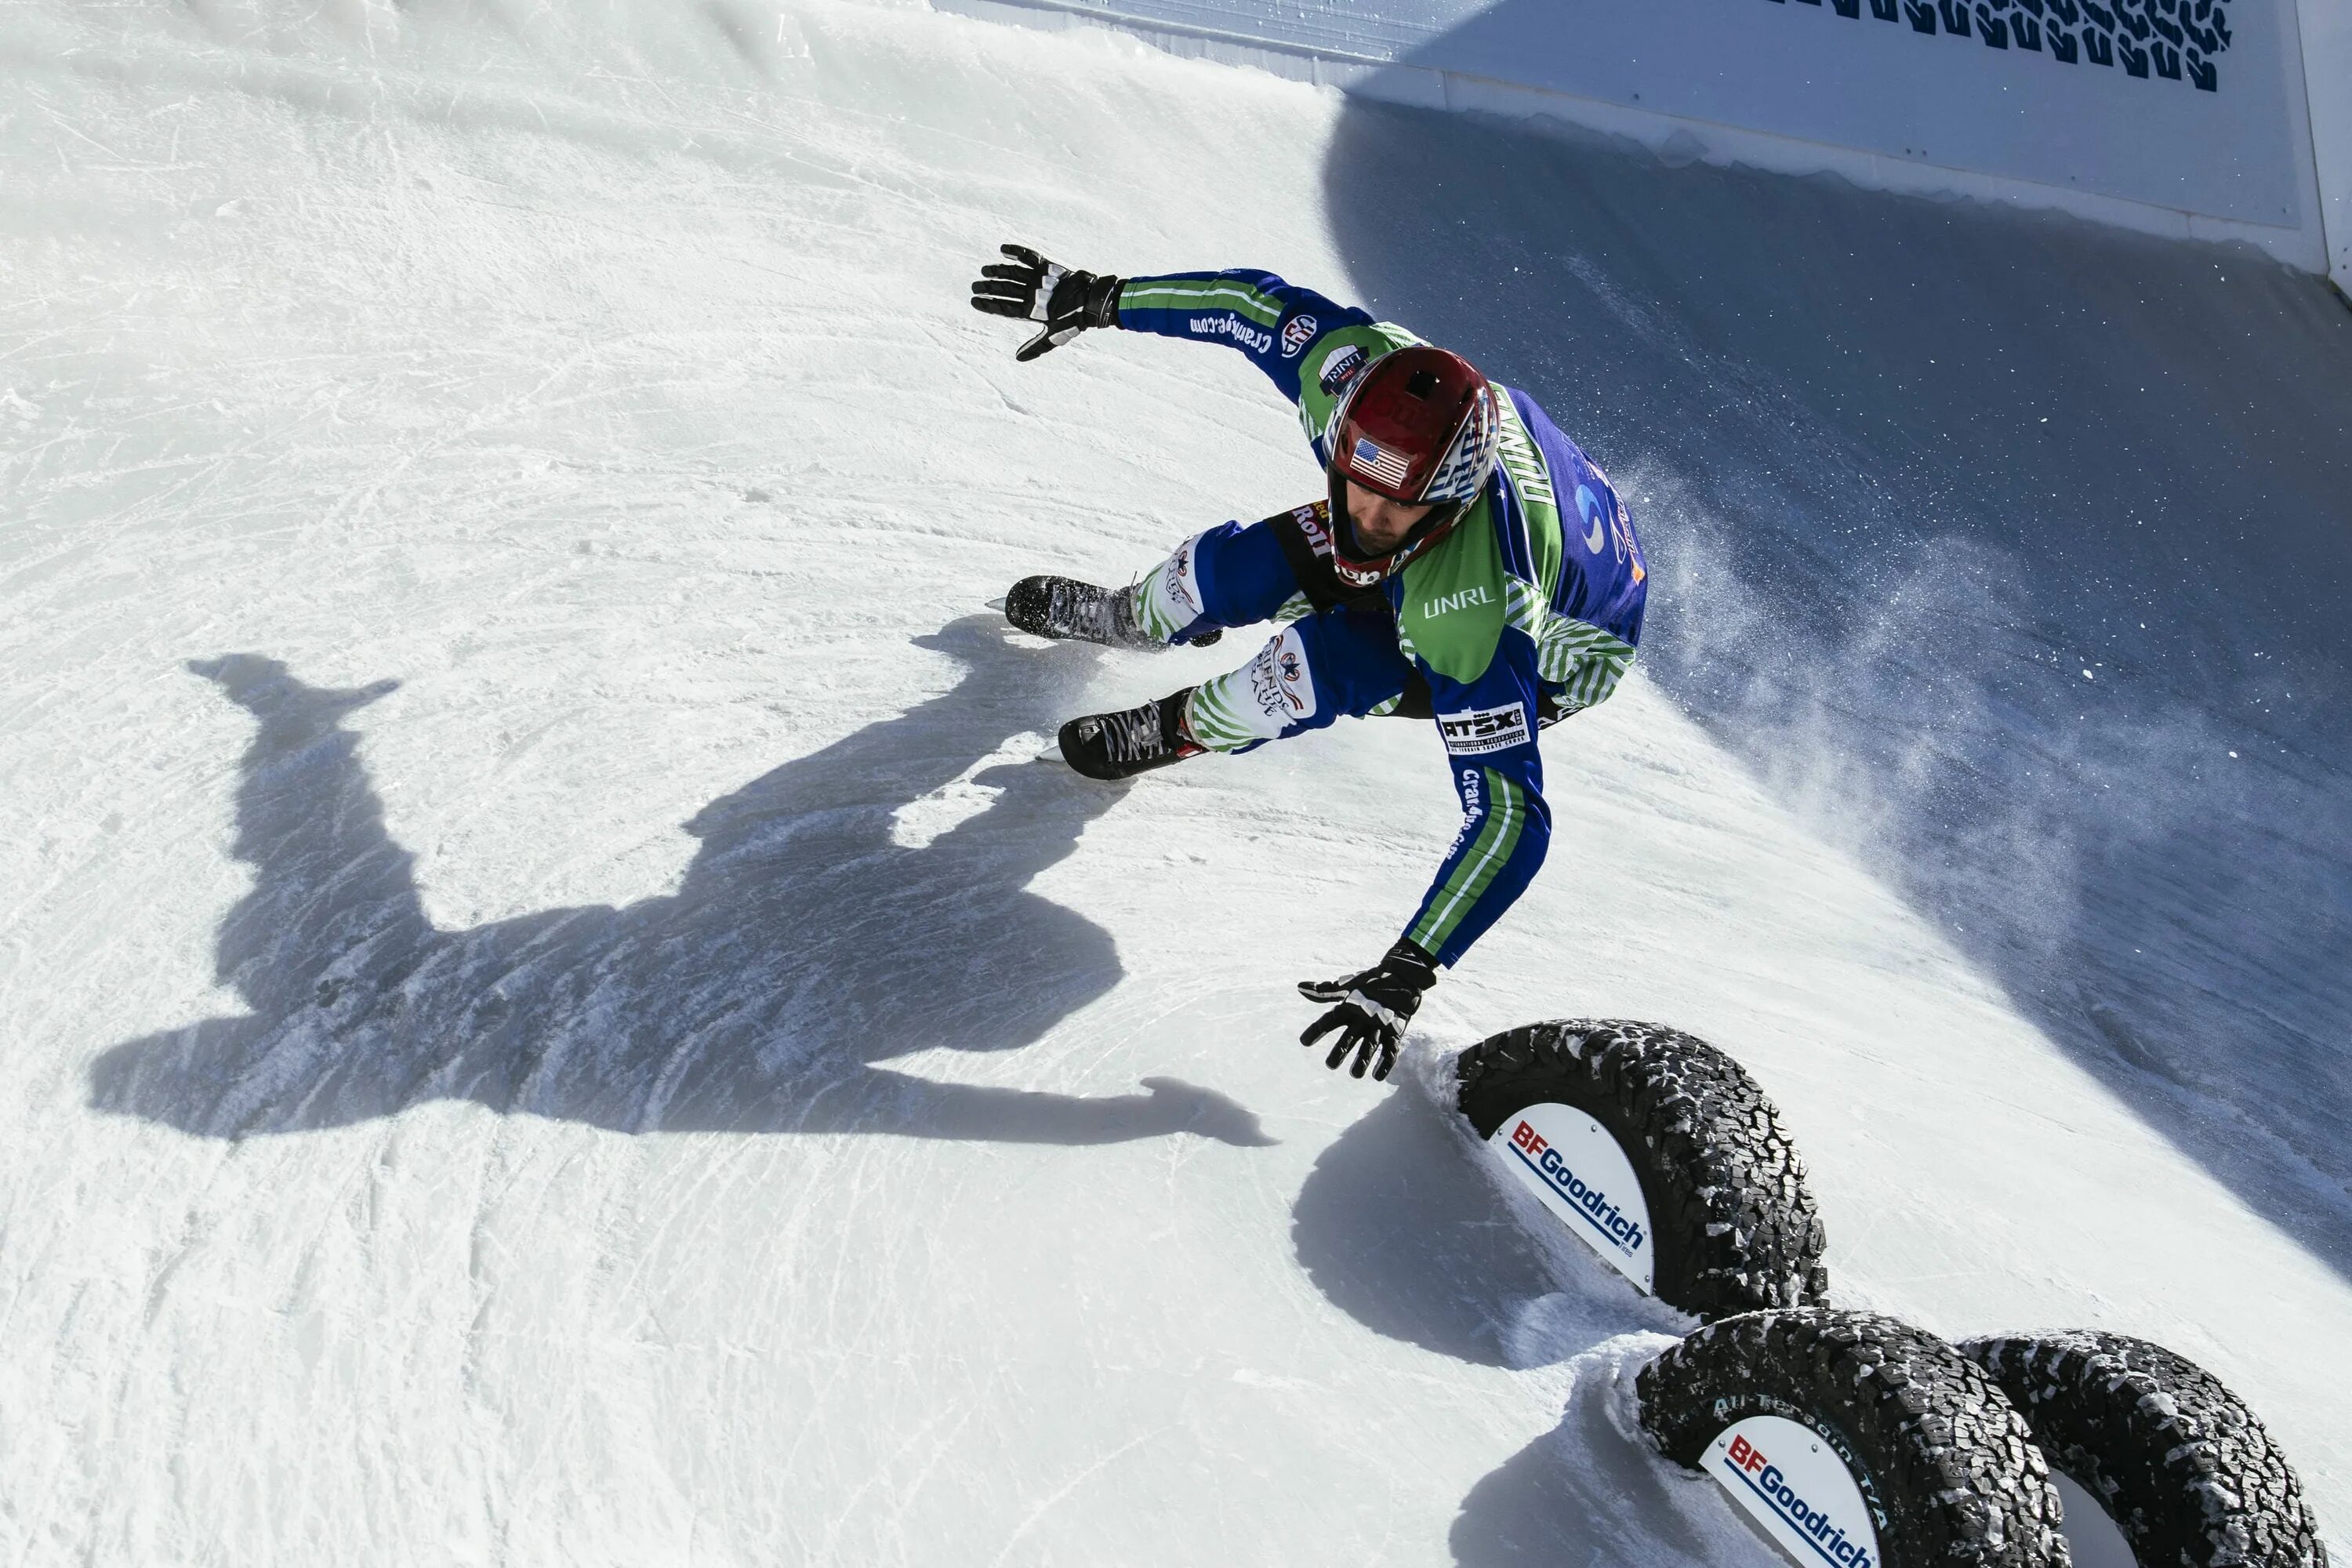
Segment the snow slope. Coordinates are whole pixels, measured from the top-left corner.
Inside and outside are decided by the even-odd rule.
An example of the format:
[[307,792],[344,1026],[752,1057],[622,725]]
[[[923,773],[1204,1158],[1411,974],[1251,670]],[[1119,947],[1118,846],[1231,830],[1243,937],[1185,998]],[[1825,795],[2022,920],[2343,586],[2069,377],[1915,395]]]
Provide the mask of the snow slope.
[[[1667,1018],[1735,1050],[1776,1095],[1814,1166],[1840,1296],[1951,1332],[2091,1323],[2162,1339],[2224,1375],[2288,1445],[2338,1552],[2352,1550],[2352,1198],[2346,1194],[2346,759],[2317,716],[2343,697],[2341,437],[2352,396],[2352,315],[2269,264],[2021,218],[1648,162],[1614,148],[1412,116],[1097,34],[1045,36],[894,5],[26,5],[0,17],[0,1517],[7,1563],[1764,1563],[1730,1507],[1625,1437],[1624,1384],[1675,1317],[1514,1224],[1435,1102],[1449,1053],[1508,1024],[1575,1013]],[[1290,421],[1237,356],[1097,333],[1031,367],[961,300],[971,266],[1005,237],[1122,271],[1251,262],[1371,299],[1537,392],[1634,492],[1662,582],[1643,673],[1548,748],[1561,832],[1537,889],[1431,998],[1404,1084],[1335,1080],[1289,1042],[1310,1016],[1288,985],[1378,953],[1454,828],[1433,736],[1372,723],[1108,790],[1032,761],[1061,716],[1170,689],[1246,648],[1141,658],[1029,644],[978,607],[1029,569],[1124,577],[1193,528],[1290,503],[1315,482]],[[2071,430],[2077,616],[2012,513],[1953,494],[1960,451],[2021,449],[2008,395],[2137,368],[2159,338],[2168,375]],[[1898,246],[1965,363],[1911,316],[1807,320],[1773,257]],[[2170,570],[2226,497],[2245,495],[2227,574]],[[1982,300],[2124,321],[2157,297],[2161,328],[2091,340]],[[2090,642],[2120,604],[2142,604],[2175,663]],[[2082,956],[2101,968],[2059,1005],[2037,978]]]

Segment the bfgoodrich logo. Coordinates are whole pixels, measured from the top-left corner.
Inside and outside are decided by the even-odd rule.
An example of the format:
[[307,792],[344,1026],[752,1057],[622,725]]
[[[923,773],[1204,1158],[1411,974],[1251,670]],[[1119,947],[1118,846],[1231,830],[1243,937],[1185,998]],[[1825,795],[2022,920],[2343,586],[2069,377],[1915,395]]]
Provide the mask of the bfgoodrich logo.
[[1721,1462],[1732,1477],[1756,1495],[1779,1520],[1802,1538],[1825,1562],[1838,1568],[1877,1568],[1877,1560],[1870,1546],[1850,1537],[1831,1506],[1821,1506],[1804,1497],[1780,1467],[1744,1435],[1735,1434]]
[[1611,1201],[1606,1192],[1585,1182],[1526,1120],[1519,1121],[1512,1135],[1511,1146],[1556,1189],[1563,1200],[1586,1218],[1618,1248],[1628,1255],[1635,1254],[1647,1237],[1641,1225]]

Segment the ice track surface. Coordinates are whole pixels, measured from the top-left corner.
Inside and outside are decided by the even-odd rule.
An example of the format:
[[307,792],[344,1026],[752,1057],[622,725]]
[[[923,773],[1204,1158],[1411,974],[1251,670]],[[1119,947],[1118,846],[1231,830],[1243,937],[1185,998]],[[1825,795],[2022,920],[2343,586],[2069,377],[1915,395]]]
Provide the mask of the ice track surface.
[[[0,10],[0,1552],[6,1563],[1762,1563],[1767,1550],[1704,1482],[1668,1472],[1626,1435],[1630,1371],[1679,1325],[1595,1266],[1523,1237],[1445,1122],[1437,1082],[1453,1050],[1510,1024],[1570,1014],[1662,1017],[1734,1050],[1774,1094],[1812,1164],[1839,1296],[1953,1334],[2083,1324],[2159,1339],[2223,1375],[2285,1442],[2340,1554],[2352,1547],[2352,1200],[2346,1192],[2347,890],[2341,625],[2352,320],[2311,283],[2235,252],[2171,248],[2064,224],[1655,163],[1632,149],[1404,114],[1097,34],[1044,34],[893,5],[24,4]],[[1312,492],[1294,425],[1235,354],[1097,332],[1029,367],[962,299],[970,268],[1006,237],[1114,270],[1263,264],[1444,334],[1544,400],[1635,497],[1660,578],[1643,672],[1547,746],[1559,837],[1536,890],[1431,998],[1399,1085],[1334,1079],[1297,1047],[1296,979],[1367,963],[1394,934],[1454,828],[1444,770],[1423,727],[1373,723],[1109,789],[1033,763],[1063,716],[1159,693],[1245,655],[1248,642],[1153,660],[1029,643],[978,607],[1028,570],[1125,579],[1187,531]],[[2070,492],[2036,521],[1959,481],[2058,417]],[[1890,315],[1809,264],[1834,251],[1931,303]]]

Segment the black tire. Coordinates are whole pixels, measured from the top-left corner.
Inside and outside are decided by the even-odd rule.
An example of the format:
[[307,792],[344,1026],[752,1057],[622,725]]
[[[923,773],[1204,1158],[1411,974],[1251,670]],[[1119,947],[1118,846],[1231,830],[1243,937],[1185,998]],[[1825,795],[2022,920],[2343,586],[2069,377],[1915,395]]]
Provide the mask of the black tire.
[[1463,1053],[1457,1062],[1458,1108],[1484,1140],[1510,1116],[1538,1103],[1557,1102],[1583,1110],[1612,1134],[1635,1170],[1651,1218],[1654,1252],[1654,1292],[1660,1299],[1705,1321],[1764,1308],[1816,1304],[1826,1295],[1825,1233],[1799,1155],[1768,1098],[1739,1063],[1692,1036],[1655,1024],[1620,1020],[1538,1023],[1494,1037]]
[[1637,1382],[1643,1428],[1663,1454],[1692,1469],[1701,1468],[1710,1444],[1727,1427],[1755,1414],[1782,1416],[1812,1429],[1845,1461],[1873,1514],[1885,1568],[1969,1564],[1982,1568],[2064,1568],[2070,1560],[2061,1529],[2061,1504],[2044,1460],[2016,1410],[1985,1370],[1932,1334],[1882,1316],[1822,1308],[1754,1312],[1701,1328],[1642,1371]]
[[2295,1473],[2256,1416],[2216,1378],[2185,1358],[2149,1342],[2103,1331],[1979,1338],[1958,1347],[1988,1370],[2023,1415],[2049,1460],[2100,1501],[2124,1534],[2142,1568],[2326,1568],[2326,1553]]

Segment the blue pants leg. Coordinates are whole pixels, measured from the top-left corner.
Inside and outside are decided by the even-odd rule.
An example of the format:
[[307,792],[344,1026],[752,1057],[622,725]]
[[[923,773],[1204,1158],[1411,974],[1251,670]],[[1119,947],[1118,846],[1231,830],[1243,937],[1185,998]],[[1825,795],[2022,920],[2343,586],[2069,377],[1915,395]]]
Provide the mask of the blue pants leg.
[[1188,642],[1211,630],[1254,625],[1272,619],[1299,590],[1294,574],[1269,523],[1240,524],[1229,521],[1188,541],[1142,581],[1136,606],[1139,623],[1169,642]]
[[1397,646],[1394,622],[1385,612],[1335,609],[1297,619],[1272,639],[1248,665],[1196,687],[1188,703],[1187,720],[1193,737],[1209,749],[1237,753],[1273,740],[1326,727],[1342,715],[1360,717],[1401,694],[1414,671]]

